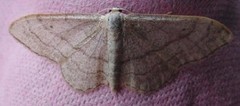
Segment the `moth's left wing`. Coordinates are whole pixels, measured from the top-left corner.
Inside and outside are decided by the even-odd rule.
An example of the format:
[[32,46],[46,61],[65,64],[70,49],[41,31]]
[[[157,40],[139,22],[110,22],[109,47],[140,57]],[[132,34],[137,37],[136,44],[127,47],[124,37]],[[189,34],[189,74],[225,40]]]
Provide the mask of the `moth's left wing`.
[[66,81],[73,87],[82,91],[85,91],[93,89],[103,84],[108,84],[103,73],[104,69],[104,65],[107,64],[108,57],[106,53],[107,49],[107,37],[106,28],[102,27],[101,15],[93,14],[40,14],[38,15],[31,15],[21,18],[13,23],[10,28],[10,32],[14,37],[31,50],[39,55],[44,56],[52,60],[61,65],[62,74]]
[[157,90],[160,86],[171,78],[173,74],[177,73],[177,69],[181,66],[188,63],[192,62],[197,61],[206,57],[230,41],[232,34],[224,25],[214,20],[208,18],[193,16],[185,16],[163,15],[131,15],[126,15],[124,22],[123,57],[122,77],[121,80],[123,86],[127,86],[135,89],[141,91],[148,91]]

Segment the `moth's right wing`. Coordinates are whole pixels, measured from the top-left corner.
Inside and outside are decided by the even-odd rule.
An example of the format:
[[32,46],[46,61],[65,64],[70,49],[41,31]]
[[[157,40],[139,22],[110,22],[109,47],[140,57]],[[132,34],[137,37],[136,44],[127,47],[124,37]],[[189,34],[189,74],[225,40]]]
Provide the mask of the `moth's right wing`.
[[222,46],[226,44],[231,40],[232,36],[231,31],[227,29],[224,25],[214,20],[208,18],[193,16],[160,15],[148,15],[134,14],[130,14],[125,17],[124,26],[124,33],[123,46],[124,50],[123,55],[123,59],[122,74],[122,85],[124,85],[139,91],[149,91],[156,90],[162,86],[165,82],[169,81],[174,74],[178,72],[178,68],[183,65],[200,60],[206,57],[211,54]]
[[24,17],[14,22],[13,23],[10,28],[10,33],[18,40],[34,52],[42,56],[44,56],[60,64],[61,66],[63,75],[69,84],[75,88],[84,91],[88,89],[94,88],[101,84],[105,82],[102,71],[107,60],[106,53],[107,49],[107,45],[106,31],[101,25],[101,15],[84,15],[78,14],[72,15],[68,14],[60,15],[48,14],[50,15],[32,15]]

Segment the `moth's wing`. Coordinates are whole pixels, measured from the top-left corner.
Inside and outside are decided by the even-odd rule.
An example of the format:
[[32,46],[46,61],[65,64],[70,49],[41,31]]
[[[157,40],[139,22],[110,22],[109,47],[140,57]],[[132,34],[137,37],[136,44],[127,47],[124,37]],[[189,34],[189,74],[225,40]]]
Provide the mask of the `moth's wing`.
[[11,25],[10,29],[10,33],[18,40],[26,46],[33,51],[38,54],[46,57],[53,60],[61,65],[63,75],[66,81],[72,86],[77,89],[84,91],[96,87],[102,83],[106,83],[102,73],[103,69],[103,66],[107,59],[106,55],[106,32],[103,27],[102,29],[100,17],[102,16],[96,15],[75,15],[32,15],[24,17],[16,21]]
[[157,90],[164,83],[170,79],[177,72],[177,68],[185,64],[192,62],[197,61],[206,57],[225,44],[231,40],[232,34],[224,25],[218,22],[211,19],[202,17],[186,16],[162,15],[136,15],[132,14],[125,17],[124,26],[124,34],[123,45],[124,51],[123,55],[122,80],[122,86],[128,86],[137,90],[142,91],[148,91]]

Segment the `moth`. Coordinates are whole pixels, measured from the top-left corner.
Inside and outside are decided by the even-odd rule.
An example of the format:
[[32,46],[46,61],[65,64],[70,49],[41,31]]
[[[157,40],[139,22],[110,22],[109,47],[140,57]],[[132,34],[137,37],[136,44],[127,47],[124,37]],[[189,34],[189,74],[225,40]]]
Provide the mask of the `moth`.
[[142,92],[147,92],[159,90],[163,85],[163,84],[172,79],[174,74],[177,74],[180,67],[189,63],[196,62],[207,57],[218,49],[230,42],[232,37],[232,33],[226,26],[215,20],[209,18],[198,16],[167,15],[155,14],[124,14],[120,8],[112,8],[109,12],[104,15],[96,14],[40,14],[25,16],[13,22],[9,29],[11,34],[20,42],[32,51],[53,61],[60,65],[63,77],[73,88],[85,92],[96,88],[102,85],[109,86],[112,91],[118,91],[125,87]]

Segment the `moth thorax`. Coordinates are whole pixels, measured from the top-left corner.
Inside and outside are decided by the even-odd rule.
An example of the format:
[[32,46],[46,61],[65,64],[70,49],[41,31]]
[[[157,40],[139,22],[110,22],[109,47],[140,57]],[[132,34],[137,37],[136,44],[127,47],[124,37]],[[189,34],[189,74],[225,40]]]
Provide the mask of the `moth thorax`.
[[111,12],[113,13],[109,13],[108,18],[107,22],[108,20],[108,25],[111,31],[121,31],[123,22],[123,17],[121,13],[119,12]]

